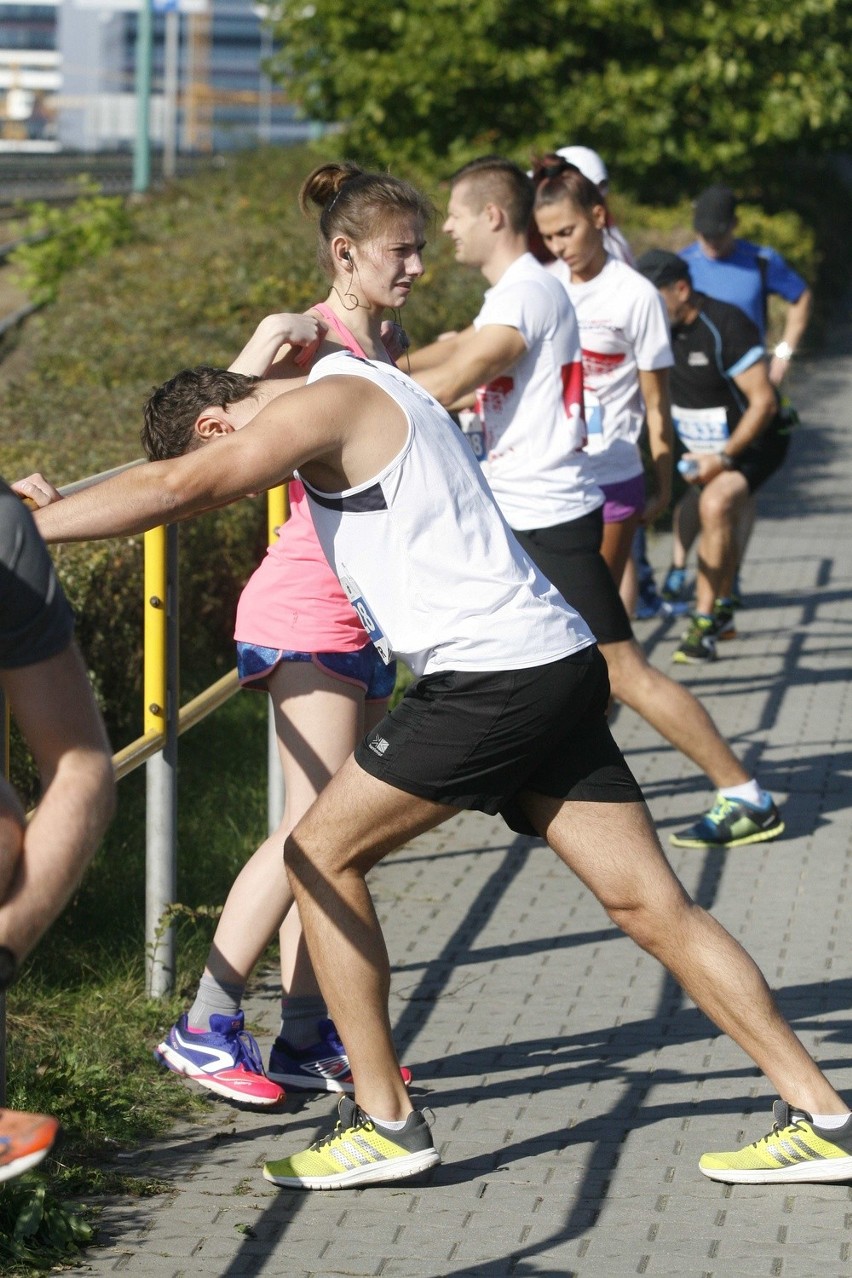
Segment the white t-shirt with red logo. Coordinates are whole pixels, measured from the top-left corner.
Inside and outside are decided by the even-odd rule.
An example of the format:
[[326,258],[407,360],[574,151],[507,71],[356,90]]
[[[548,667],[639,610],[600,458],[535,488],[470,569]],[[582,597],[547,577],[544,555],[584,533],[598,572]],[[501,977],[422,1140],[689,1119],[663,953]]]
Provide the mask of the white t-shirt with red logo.
[[548,271],[561,281],[575,310],[582,348],[583,380],[588,452],[598,484],[614,484],[637,476],[643,469],[638,443],[645,411],[637,373],[671,367],[673,363],[668,320],[663,302],[655,286],[635,270],[610,255],[600,273],[588,282],[571,282],[570,269],[561,260],[548,265]]
[[586,433],[583,412],[582,372],[577,324],[564,288],[528,252],[517,259],[486,294],[474,327],[497,325],[518,329],[527,349],[513,369],[477,390],[477,410],[484,432],[483,471],[510,527],[520,530],[549,527],[576,519],[600,506],[604,500],[583,449]]

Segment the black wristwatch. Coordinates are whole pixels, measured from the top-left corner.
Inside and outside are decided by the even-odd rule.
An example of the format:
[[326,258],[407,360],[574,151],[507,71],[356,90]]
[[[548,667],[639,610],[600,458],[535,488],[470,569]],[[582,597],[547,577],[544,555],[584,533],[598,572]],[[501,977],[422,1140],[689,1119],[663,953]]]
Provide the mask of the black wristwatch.
[[11,986],[15,979],[17,972],[17,962],[11,950],[5,946],[0,946],[0,993],[4,992]]

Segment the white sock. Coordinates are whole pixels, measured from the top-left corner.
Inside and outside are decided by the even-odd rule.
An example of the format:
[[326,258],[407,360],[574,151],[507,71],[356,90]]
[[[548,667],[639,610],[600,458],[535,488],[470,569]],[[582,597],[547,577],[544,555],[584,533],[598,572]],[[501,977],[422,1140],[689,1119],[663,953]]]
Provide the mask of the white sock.
[[848,1120],[850,1116],[849,1112],[838,1115],[839,1114],[822,1115],[816,1114],[812,1115],[813,1125],[825,1130],[836,1130],[843,1126]]
[[380,1119],[372,1115],[365,1115],[369,1120],[383,1129],[395,1132],[403,1130],[408,1118],[401,1120],[390,1120]]
[[751,804],[756,807],[768,807],[769,795],[760,787],[755,779],[751,780],[743,784],[720,789],[719,793],[728,799],[739,799]]

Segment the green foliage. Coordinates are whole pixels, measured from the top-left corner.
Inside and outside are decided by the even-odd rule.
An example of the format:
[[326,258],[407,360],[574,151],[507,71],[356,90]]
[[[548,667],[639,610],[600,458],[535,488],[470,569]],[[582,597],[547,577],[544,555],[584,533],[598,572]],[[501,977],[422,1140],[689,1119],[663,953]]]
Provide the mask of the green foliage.
[[671,197],[691,184],[691,194],[720,172],[739,182],[789,163],[792,151],[810,155],[847,144],[851,122],[848,0],[805,0],[791,7],[782,0],[749,0],[737,6],[710,1],[687,6],[668,0],[544,0],[535,6],[520,0],[401,0],[389,11],[362,0],[273,0],[272,13],[281,44],[276,73],[312,118],[341,125],[347,147],[400,169],[434,156],[445,173],[473,154],[496,150],[525,162],[531,149],[583,140],[611,159],[624,185]]
[[4,1273],[47,1272],[55,1266],[75,1259],[80,1251],[93,1237],[92,1227],[79,1215],[70,1210],[49,1192],[46,1184],[30,1176],[0,1187],[0,1264]]
[[55,300],[62,278],[85,261],[99,257],[132,238],[133,224],[123,198],[102,196],[99,186],[83,176],[79,181],[81,195],[68,207],[52,206],[39,202],[31,206],[23,231],[24,236],[39,237],[35,242],[22,245],[10,255],[11,264],[18,268],[22,286],[34,302],[43,303]]

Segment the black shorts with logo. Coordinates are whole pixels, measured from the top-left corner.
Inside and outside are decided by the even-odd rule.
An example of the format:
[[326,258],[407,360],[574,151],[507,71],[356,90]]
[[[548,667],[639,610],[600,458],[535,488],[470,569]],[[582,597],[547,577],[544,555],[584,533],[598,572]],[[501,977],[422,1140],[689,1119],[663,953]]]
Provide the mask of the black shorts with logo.
[[453,807],[501,814],[513,831],[536,834],[516,797],[525,789],[563,800],[594,802],[641,802],[642,794],[612,737],[605,717],[610,692],[606,664],[594,645],[545,666],[502,672],[447,672],[424,676],[410,686],[401,702],[361,742],[354,753],[358,764],[377,779],[411,794]]
[[0,480],[0,668],[13,669],[35,664],[63,651],[71,641],[73,629],[73,615],[57,579],[49,555],[30,514],[21,500]]

